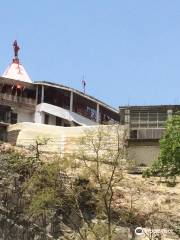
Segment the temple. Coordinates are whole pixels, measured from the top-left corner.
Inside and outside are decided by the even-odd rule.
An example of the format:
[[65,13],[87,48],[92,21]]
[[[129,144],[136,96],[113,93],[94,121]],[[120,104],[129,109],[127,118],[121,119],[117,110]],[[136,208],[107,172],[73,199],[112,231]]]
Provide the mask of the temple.
[[[82,84],[83,88],[82,92],[73,88],[59,84],[43,81],[32,81],[19,59],[19,47],[16,40],[13,44],[14,54],[12,62],[0,78],[0,141],[7,141],[13,144],[24,146],[32,145],[38,136],[51,137],[55,143],[49,145],[49,151],[65,152],[74,145],[72,139],[80,136],[83,130],[89,128],[96,128],[100,125],[112,125],[116,123],[120,123],[122,131],[127,131],[126,137],[127,143],[127,158],[131,161],[138,165],[148,165],[159,157],[159,141],[164,133],[166,120],[172,117],[175,113],[180,111],[180,105],[166,105],[144,106],[122,106],[116,109],[99,100],[85,93],[86,83],[83,78]],[[48,148],[46,145],[46,152]]]
[[18,55],[20,48],[16,40],[13,44],[14,54],[12,62],[7,68],[0,79],[0,138],[1,140],[5,139],[5,134],[7,126],[17,123],[28,122],[46,124],[68,127],[73,126],[86,126],[102,124],[111,124],[119,121],[119,114],[118,110],[95,98],[85,93],[85,81],[84,84],[84,92],[59,84],[55,84],[50,82],[40,81],[32,81],[19,59]]

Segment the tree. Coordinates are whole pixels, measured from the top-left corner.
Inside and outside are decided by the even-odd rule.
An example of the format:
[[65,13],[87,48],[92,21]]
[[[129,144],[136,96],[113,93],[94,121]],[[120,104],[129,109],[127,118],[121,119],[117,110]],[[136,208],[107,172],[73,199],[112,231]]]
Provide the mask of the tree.
[[[31,220],[31,215],[27,215],[27,209],[31,200],[31,195],[26,194],[27,186],[27,182],[33,178],[34,174],[38,172],[42,168],[43,164],[42,160],[40,158],[40,153],[39,146],[44,143],[40,143],[37,139],[35,148],[31,151],[15,147],[10,146],[5,144],[0,146],[0,169],[1,167],[0,176],[0,212],[1,216],[0,221],[0,233],[3,238],[9,240],[14,238],[23,240],[25,234],[29,240],[33,239],[44,234],[42,229],[36,225]],[[39,155],[36,155],[38,151]]]
[[[111,240],[115,234],[115,230],[112,217],[113,213],[113,199],[115,188],[119,182],[123,179],[123,174],[122,168],[126,154],[126,133],[125,129],[118,125],[112,126],[101,126],[95,130],[91,129],[86,131],[84,136],[80,139],[80,147],[79,152],[75,158],[78,159],[84,164],[84,175],[90,179],[94,184],[98,190],[96,195],[98,204],[97,209],[96,216],[103,229],[104,235],[98,238],[94,229],[97,228],[94,224],[86,221],[88,227],[94,230],[94,235],[95,239],[101,238]],[[103,225],[101,220],[104,220]]]
[[[126,149],[125,151],[126,138],[124,128],[118,125],[112,126],[102,126],[85,131],[82,137],[76,142],[79,147],[76,153],[64,155],[62,158],[52,159],[41,166],[32,176],[27,183],[28,187],[27,192],[31,197],[29,208],[29,213],[35,219],[40,219],[39,224],[46,234],[47,226],[51,225],[55,231],[51,231],[53,237],[63,236],[67,239],[79,239],[84,240],[93,239],[98,240],[103,238],[109,240],[114,239],[115,233],[115,225],[113,222],[113,199],[115,188],[122,177],[122,161],[125,157]],[[61,229],[62,223],[70,227],[73,238]],[[58,218],[62,220],[57,223]],[[55,229],[52,225],[57,225]],[[56,223],[52,224],[52,220]]]
[[167,179],[172,178],[174,182],[176,178],[176,176],[180,175],[180,115],[178,114],[177,114],[167,121],[166,126],[165,134],[164,135],[160,141],[160,154],[158,160],[154,162],[152,166],[145,174],[146,175],[157,175],[162,177],[166,177]]

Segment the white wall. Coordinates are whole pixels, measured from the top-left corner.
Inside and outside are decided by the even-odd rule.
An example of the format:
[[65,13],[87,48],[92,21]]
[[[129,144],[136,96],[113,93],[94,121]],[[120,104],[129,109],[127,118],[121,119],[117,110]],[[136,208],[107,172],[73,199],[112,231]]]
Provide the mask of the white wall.
[[128,156],[129,160],[135,161],[136,164],[140,164],[143,163],[147,165],[151,165],[153,161],[154,161],[158,159],[160,149],[159,146],[152,146],[154,145],[148,146],[141,146],[133,145],[135,146],[130,146],[128,150]]
[[44,123],[43,118],[44,120],[44,113],[55,116],[59,117],[68,121],[71,122],[73,121],[79,124],[80,125],[84,126],[97,125],[97,123],[89,119],[78,114],[62,108],[60,107],[55,106],[50,104],[44,103],[42,103],[36,106],[35,119],[35,123]]
[[19,109],[18,108],[16,112],[17,114],[17,120],[18,124],[20,122],[33,122],[34,118],[34,113],[30,112],[27,111],[23,109],[24,110]]
[[36,112],[34,114],[34,122],[36,123],[40,123],[44,124],[44,120],[45,116],[44,112],[43,112],[36,110]]
[[[77,140],[81,138],[89,130],[95,131],[95,135],[97,135],[97,131],[99,131],[99,125],[93,126],[84,126],[68,127],[54,126],[45,124],[29,123],[17,123],[19,124],[10,125],[7,130],[9,135],[14,132],[19,132],[17,139],[16,144],[22,146],[29,146],[33,144],[38,137],[47,138],[51,140],[46,145],[41,148],[42,151],[47,151],[55,153],[55,152],[60,153],[71,153],[79,150],[80,145],[79,145]],[[101,126],[104,130],[102,131],[106,131],[110,134],[112,143],[117,141],[115,133],[116,133],[116,126],[111,125],[105,126]],[[119,135],[122,137],[120,142],[124,143],[124,135],[126,130],[124,126],[121,126],[119,130]],[[117,145],[116,143],[112,147]]]

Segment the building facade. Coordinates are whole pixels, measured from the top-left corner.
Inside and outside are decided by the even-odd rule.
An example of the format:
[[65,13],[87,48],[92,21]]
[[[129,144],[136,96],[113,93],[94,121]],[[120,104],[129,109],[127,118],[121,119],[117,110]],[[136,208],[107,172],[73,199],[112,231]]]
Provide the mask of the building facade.
[[[109,124],[119,123],[128,129],[128,158],[139,165],[144,164],[148,165],[159,157],[159,139],[163,136],[165,129],[165,123],[167,119],[180,110],[180,105],[168,105],[146,106],[125,106],[119,107],[119,111],[99,100],[85,93],[69,87],[51,82],[41,81],[33,82],[20,62],[18,56],[19,48],[16,41],[13,45],[14,49],[14,57],[12,62],[8,67],[0,79],[0,140],[7,141],[7,130],[8,126],[18,123],[23,123],[23,122],[40,124],[44,124],[67,127],[84,126],[90,126],[102,124],[108,125]],[[10,129],[9,134],[11,141],[15,144],[20,132],[24,134],[23,129],[18,125],[16,130]]]
[[33,82],[28,75],[22,64],[20,62],[18,56],[19,48],[15,40],[14,47],[14,57],[12,62],[8,67],[0,79],[0,140],[4,140],[6,129],[8,125],[23,122],[28,122],[46,124],[68,127],[73,126],[86,126],[102,124],[112,124],[119,121],[119,114],[118,110],[91,96],[72,88],[58,84],[42,81]]
[[158,159],[159,153],[159,140],[163,135],[165,131],[165,125],[166,121],[170,118],[176,113],[180,111],[180,105],[157,105],[153,106],[131,106],[119,107],[120,117],[120,123],[127,126],[128,130],[128,156],[130,160],[134,161],[138,165],[144,165],[142,164],[148,165],[154,161]]

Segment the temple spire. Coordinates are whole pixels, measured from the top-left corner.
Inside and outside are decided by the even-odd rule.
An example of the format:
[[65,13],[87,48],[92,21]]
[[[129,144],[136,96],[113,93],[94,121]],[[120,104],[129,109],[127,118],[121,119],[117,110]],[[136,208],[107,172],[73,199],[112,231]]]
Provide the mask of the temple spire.
[[18,53],[20,49],[16,40],[15,40],[13,44],[14,54],[13,61],[8,67],[3,74],[2,77],[16,80],[26,82],[32,83],[32,81],[28,75],[22,64],[19,61]]
[[13,44],[14,52],[14,57],[13,61],[14,63],[18,63],[19,65],[18,51],[19,53],[20,47],[18,45],[17,40],[15,40]]

